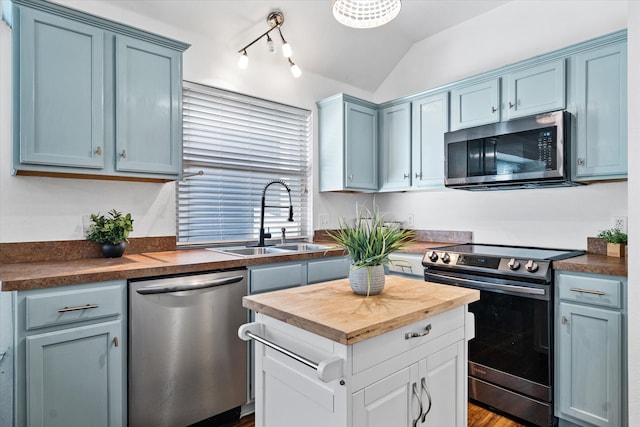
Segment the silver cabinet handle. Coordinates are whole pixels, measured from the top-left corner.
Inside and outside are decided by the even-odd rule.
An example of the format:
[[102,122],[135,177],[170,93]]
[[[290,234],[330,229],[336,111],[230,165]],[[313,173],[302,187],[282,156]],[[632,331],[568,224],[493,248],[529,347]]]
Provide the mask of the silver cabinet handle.
[[406,179],[410,176],[409,175],[405,173],[403,176],[405,180]]
[[577,160],[577,164],[580,165],[584,165],[585,163],[584,159],[582,158],[578,158]]
[[415,178],[418,179],[420,179],[422,176],[422,174],[417,172],[415,174]]
[[118,347],[119,345],[119,340],[117,336],[113,338],[113,343],[115,347]]
[[348,175],[348,180],[353,180],[353,175]]
[[414,382],[413,385],[412,390],[413,398],[414,396],[417,400],[419,404],[419,413],[417,417],[413,422],[413,427],[417,427],[420,420],[423,414],[423,407],[421,399],[417,389],[417,383]]
[[97,308],[100,306],[97,304],[89,304],[82,306],[68,307],[64,307],[57,310],[59,313],[63,313],[67,312],[84,310]]
[[102,150],[101,146],[97,146],[95,150],[95,154],[99,156],[102,155]]
[[426,379],[424,376],[421,380],[421,398],[423,390],[426,394],[428,401],[428,405],[426,411],[424,411],[422,418],[422,423],[425,423],[427,414],[429,413],[432,406],[432,400],[426,383]]
[[127,154],[125,149],[123,149],[120,155],[123,159],[126,158]]
[[143,287],[136,290],[137,293],[142,295],[155,294],[168,293],[203,289],[236,283],[243,280],[245,276],[231,276],[231,277],[209,281],[190,284],[180,285],[158,286],[153,286]]
[[493,106],[491,108],[491,112],[494,113],[498,110]]
[[511,109],[516,105],[514,104],[513,104],[510,100],[508,104],[510,109]]
[[407,340],[413,338],[421,337],[425,336],[429,334],[431,329],[431,324],[428,324],[423,332],[411,332],[405,333],[405,340]]
[[595,295],[602,296],[606,295],[606,293],[601,291],[593,290],[578,288],[570,288],[571,291],[579,293],[583,293]]
[[564,325],[568,323],[568,320],[566,316],[562,316],[561,319],[561,323]]

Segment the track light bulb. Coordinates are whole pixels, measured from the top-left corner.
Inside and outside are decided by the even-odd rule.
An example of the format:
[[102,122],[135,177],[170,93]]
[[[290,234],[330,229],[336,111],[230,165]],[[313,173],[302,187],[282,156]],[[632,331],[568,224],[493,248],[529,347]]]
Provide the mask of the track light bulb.
[[302,72],[299,66],[298,66],[289,58],[288,60],[290,64],[291,67],[290,68],[292,75],[296,78],[300,77],[302,73]]
[[267,45],[268,51],[269,53],[273,53],[275,52],[275,48],[273,40],[272,40],[268,34],[267,35]]
[[241,55],[238,61],[238,67],[243,70],[247,68],[248,64],[248,58],[246,50],[244,51],[242,51]]

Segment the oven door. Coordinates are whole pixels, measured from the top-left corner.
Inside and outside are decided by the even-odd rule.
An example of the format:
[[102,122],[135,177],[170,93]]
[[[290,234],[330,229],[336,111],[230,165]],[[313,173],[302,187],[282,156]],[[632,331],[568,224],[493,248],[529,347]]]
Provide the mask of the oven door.
[[433,282],[471,288],[480,289],[480,300],[469,304],[469,311],[475,315],[475,338],[469,341],[469,397],[473,399],[539,425],[547,425],[553,417],[552,406],[552,360],[551,343],[552,305],[550,296],[551,286],[547,284],[537,284],[517,282],[509,282],[505,280],[441,272],[430,272],[428,268],[425,272],[425,280]]

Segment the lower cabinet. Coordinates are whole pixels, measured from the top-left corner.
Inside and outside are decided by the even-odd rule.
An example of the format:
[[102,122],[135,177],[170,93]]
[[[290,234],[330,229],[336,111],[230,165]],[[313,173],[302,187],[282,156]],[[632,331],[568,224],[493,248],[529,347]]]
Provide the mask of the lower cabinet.
[[126,311],[126,282],[117,281],[83,285],[17,292],[18,318],[17,322],[16,393],[16,426],[60,427],[89,426],[117,427],[126,425],[126,322],[124,318]]
[[403,369],[353,394],[353,426],[379,427],[396,426],[441,426],[462,427],[467,425],[464,365],[464,341],[461,340],[429,355],[411,366]]
[[462,427],[467,425],[467,337],[464,330],[472,329],[466,307],[460,307],[351,345],[344,345],[261,314],[256,315],[256,321],[260,323],[264,336],[290,351],[319,362],[319,367],[328,365],[337,358],[342,359],[342,374],[324,380],[319,372],[261,344],[256,344],[256,425],[284,427],[310,426],[327,427],[413,427],[417,426]]
[[615,427],[626,426],[626,345],[624,340],[625,320],[625,300],[626,278],[563,272],[556,272],[557,291],[556,326],[555,413],[560,419],[560,425]]

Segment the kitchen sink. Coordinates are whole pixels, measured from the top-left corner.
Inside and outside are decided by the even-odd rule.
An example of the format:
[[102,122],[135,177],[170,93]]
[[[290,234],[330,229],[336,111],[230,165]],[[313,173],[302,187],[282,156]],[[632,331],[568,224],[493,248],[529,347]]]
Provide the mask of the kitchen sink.
[[247,256],[271,254],[272,255],[291,253],[326,250],[332,247],[309,243],[291,243],[291,244],[261,247],[249,246],[220,247],[214,248],[206,248],[210,250],[228,254],[243,256]]

